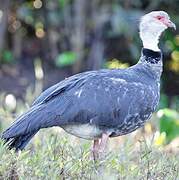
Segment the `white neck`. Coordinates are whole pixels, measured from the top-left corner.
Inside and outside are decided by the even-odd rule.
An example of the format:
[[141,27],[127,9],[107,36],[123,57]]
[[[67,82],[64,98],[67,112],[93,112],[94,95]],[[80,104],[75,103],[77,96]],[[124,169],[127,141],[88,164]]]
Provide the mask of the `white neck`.
[[140,36],[142,40],[143,46],[145,48],[155,51],[160,51],[159,47],[158,46],[160,34],[155,34],[147,32],[140,32]]

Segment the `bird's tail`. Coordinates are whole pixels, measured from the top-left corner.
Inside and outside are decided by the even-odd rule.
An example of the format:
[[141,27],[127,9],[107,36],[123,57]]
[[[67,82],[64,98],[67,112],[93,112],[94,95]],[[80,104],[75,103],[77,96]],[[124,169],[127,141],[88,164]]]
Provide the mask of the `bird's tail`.
[[51,119],[53,117],[48,116],[48,120],[47,117],[47,113],[48,113],[43,105],[38,105],[40,106],[35,106],[33,107],[28,111],[17,119],[8,129],[3,132],[2,137],[2,138],[5,142],[8,145],[9,149],[15,148],[17,151],[20,150],[24,149],[24,148],[31,139],[38,131],[41,128],[50,127]]
[[11,149],[15,148],[16,151],[23,150],[28,143],[37,132],[38,131],[30,133],[29,134],[21,135],[16,137],[10,138],[4,138],[5,142],[8,146],[9,149]]

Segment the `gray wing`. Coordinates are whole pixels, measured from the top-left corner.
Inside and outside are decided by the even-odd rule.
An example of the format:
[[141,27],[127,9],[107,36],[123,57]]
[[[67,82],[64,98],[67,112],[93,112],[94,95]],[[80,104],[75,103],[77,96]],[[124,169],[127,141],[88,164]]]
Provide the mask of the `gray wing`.
[[128,121],[132,117],[136,117],[143,119],[147,119],[143,116],[148,116],[153,112],[156,105],[158,101],[158,97],[153,98],[153,90],[149,88],[149,86],[140,83],[124,82],[120,82],[120,81],[115,84],[111,83],[110,80],[102,80],[104,81],[97,85],[96,86],[95,90],[93,85],[87,85],[87,88],[83,87],[77,91],[80,92],[74,102],[72,109],[70,107],[64,115],[65,119],[67,119],[67,124],[84,123],[89,123],[94,124],[101,127],[114,128],[114,127],[122,125],[125,120]]
[[65,79],[58,83],[50,87],[40,94],[40,96],[33,102],[32,106],[39,104],[44,103],[50,100],[59,95],[63,92],[73,87],[75,87],[75,85],[76,85],[80,82],[85,81],[83,80],[87,79],[95,73],[95,71],[90,71],[88,72],[80,73],[78,74]]
[[[69,92],[73,89],[79,88],[80,87],[84,84],[85,80],[89,77],[88,73],[84,73],[84,76],[79,74],[61,82],[51,87],[42,93],[33,104],[29,110],[25,113],[17,118],[11,126],[3,133],[3,137],[7,139],[12,137],[19,136],[30,133],[36,132],[41,128],[45,128],[54,126],[58,126],[63,123],[63,118],[62,120],[61,116],[72,104],[72,100],[74,99],[70,97],[67,92]],[[91,75],[93,74],[92,72]]]
[[154,100],[152,94],[153,93],[152,86],[153,85],[140,82],[139,76],[134,77],[136,73],[126,71],[114,70],[107,70],[103,71],[93,71],[80,74],[71,77],[63,81],[47,90],[34,102],[33,106],[43,106],[46,108],[42,112],[45,117],[39,126],[39,127],[43,127],[60,126],[72,124],[83,124],[90,123],[100,127],[105,127],[109,128],[111,127],[120,126],[125,120],[129,115],[135,116],[139,116],[141,118],[148,113],[150,115],[151,111],[152,112],[157,101],[157,96]]
[[158,98],[153,96],[154,92],[151,84],[149,85],[136,81],[131,81],[131,79],[125,79],[123,75],[122,78],[118,75],[115,77],[113,72],[111,76],[98,74],[98,75],[91,77],[80,82],[60,95],[59,94],[54,98],[47,102],[46,105],[50,111],[54,113],[59,121],[59,126],[63,125],[78,124],[83,124],[90,123],[100,127],[104,127],[111,128],[116,126],[120,126],[125,121],[126,117],[133,116],[138,116],[138,118],[144,118],[144,116],[150,115],[156,105]]

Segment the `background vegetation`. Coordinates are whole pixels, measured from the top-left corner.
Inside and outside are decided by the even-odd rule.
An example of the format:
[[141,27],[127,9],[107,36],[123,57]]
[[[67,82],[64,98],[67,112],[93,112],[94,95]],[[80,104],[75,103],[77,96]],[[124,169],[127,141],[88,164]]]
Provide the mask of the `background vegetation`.
[[35,97],[39,95],[42,90],[71,75],[80,72],[88,70],[104,68],[125,68],[136,63],[140,56],[141,47],[141,42],[138,35],[138,24],[141,16],[147,12],[154,10],[166,10],[178,27],[176,32],[168,30],[162,35],[160,46],[164,55],[164,70],[161,82],[161,100],[158,110],[150,122],[146,124],[144,128],[124,137],[114,138],[110,143],[106,156],[102,161],[95,163],[90,159],[90,142],[78,139],[68,135],[64,132],[57,129],[46,130],[39,133],[34,139],[25,151],[17,155],[12,151],[8,151],[1,143],[0,148],[0,179],[9,179],[94,179],[100,175],[101,179],[109,178],[114,179],[179,179],[179,74],[179,4],[178,0],[158,0],[154,1],[142,0],[130,1],[132,0],[92,0],[88,1],[82,0],[47,0],[7,1],[0,0],[0,128],[1,132],[5,128],[20,114],[28,109]]

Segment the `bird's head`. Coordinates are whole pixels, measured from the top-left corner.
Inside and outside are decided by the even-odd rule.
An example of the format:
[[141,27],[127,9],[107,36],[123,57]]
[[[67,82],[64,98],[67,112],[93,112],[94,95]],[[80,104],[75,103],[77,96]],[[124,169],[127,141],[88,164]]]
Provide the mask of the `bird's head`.
[[176,29],[176,28],[175,24],[171,21],[169,16],[166,12],[162,11],[153,11],[143,16],[141,19],[139,28],[140,32],[140,36],[143,42],[144,49],[145,48],[147,48],[155,51],[159,51],[158,44],[159,38],[163,31],[167,29],[169,27]]

